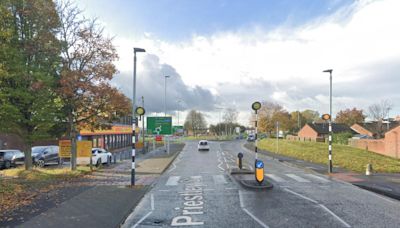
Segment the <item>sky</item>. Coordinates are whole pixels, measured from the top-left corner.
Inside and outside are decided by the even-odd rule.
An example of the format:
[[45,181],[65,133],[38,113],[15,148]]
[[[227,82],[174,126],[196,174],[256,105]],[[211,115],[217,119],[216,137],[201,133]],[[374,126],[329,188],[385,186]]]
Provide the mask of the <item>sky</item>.
[[[133,47],[145,48],[147,53],[137,53],[137,98],[144,96],[146,112],[162,114],[164,110],[164,89],[167,82],[167,113],[174,116],[174,123],[177,124],[177,111],[179,111],[181,125],[188,110],[196,109],[205,113],[209,123],[214,124],[219,121],[222,108],[236,108],[239,112],[239,122],[248,126],[251,109],[251,103],[255,101],[268,101],[280,103],[289,111],[310,109],[325,113],[329,112],[329,75],[321,71],[333,68],[333,114],[343,109],[356,107],[367,111],[369,105],[388,99],[393,105],[390,116],[400,115],[400,93],[397,88],[400,84],[400,29],[400,1],[396,0],[229,0],[113,0],[76,0],[77,5],[82,9],[86,17],[96,17],[107,35],[113,37],[120,59],[115,63],[119,71],[113,80],[113,84],[124,92],[128,97],[132,96]],[[165,74],[171,77],[165,79]]]

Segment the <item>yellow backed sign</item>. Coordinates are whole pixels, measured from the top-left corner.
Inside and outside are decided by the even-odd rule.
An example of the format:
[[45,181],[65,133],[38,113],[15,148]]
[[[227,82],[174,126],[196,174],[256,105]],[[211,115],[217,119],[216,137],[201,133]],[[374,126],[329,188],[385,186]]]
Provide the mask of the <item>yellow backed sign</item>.
[[64,158],[70,158],[71,156],[71,141],[69,140],[60,140],[59,143],[59,157]]
[[77,157],[91,157],[92,153],[92,141],[78,141],[77,144]]
[[256,166],[255,173],[255,177],[257,182],[262,183],[264,179],[264,164],[261,160],[257,160],[255,166]]

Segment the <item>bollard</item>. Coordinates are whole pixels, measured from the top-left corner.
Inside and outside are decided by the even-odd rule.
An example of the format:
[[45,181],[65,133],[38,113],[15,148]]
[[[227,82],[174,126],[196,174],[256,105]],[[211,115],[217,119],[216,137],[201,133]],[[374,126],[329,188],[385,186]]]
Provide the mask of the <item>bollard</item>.
[[372,164],[367,164],[366,169],[366,174],[367,176],[372,175],[373,169]]
[[264,165],[263,161],[259,160],[256,160],[255,165],[255,178],[257,182],[261,185],[262,181],[263,183],[264,177]]
[[116,154],[117,153],[113,153],[113,156],[114,164],[116,164],[116,159],[117,161]]
[[243,153],[239,152],[237,156],[238,158],[237,162],[238,164],[239,169],[242,169],[242,163]]

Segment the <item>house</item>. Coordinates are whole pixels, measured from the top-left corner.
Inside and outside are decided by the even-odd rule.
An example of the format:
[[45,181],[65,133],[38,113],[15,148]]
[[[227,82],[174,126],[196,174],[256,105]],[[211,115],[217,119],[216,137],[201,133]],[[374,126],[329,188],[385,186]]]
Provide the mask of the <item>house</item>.
[[[307,140],[314,141],[325,141],[326,138],[328,138],[329,132],[329,124],[327,123],[307,123],[298,133],[298,137],[303,141]],[[335,133],[340,133],[349,132],[354,133],[350,127],[345,124],[332,123],[332,132]]]
[[367,135],[374,138],[378,139],[379,138],[383,138],[386,132],[390,131],[398,126],[400,126],[400,122],[398,121],[389,121],[385,122],[373,121],[374,122],[357,123],[352,125],[351,128],[354,131],[358,134],[363,135]]

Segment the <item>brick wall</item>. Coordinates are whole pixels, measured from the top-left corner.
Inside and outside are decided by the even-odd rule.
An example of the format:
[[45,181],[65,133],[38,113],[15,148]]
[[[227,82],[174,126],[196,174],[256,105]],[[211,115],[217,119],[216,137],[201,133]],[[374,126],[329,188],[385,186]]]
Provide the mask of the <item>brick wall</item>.
[[305,125],[298,133],[298,137],[301,139],[310,139],[314,141],[316,141],[318,137],[318,133],[308,125]]
[[400,158],[400,147],[399,143],[400,139],[400,126],[398,127],[393,129],[385,134],[385,138],[383,139],[353,139],[349,140],[349,145],[357,148],[364,149],[368,149],[368,151],[370,151],[378,153],[383,155],[392,157],[396,158]]

